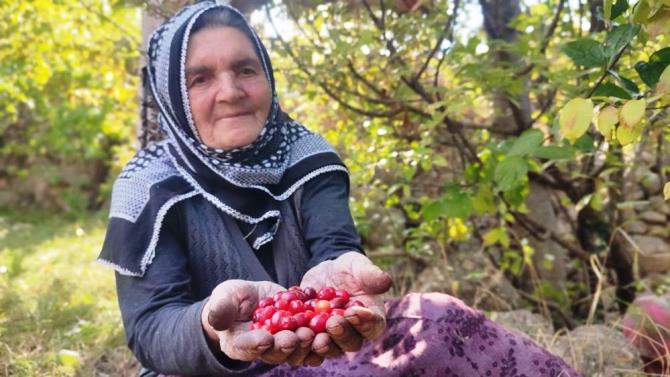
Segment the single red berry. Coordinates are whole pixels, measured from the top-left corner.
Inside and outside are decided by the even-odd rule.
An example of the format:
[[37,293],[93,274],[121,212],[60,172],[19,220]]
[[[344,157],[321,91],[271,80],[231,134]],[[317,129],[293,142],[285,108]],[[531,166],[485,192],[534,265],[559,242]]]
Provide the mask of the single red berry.
[[305,310],[304,303],[300,300],[294,300],[290,302],[288,310],[292,313],[296,314],[297,313],[303,312]]
[[293,316],[291,314],[291,313],[285,310],[279,310],[273,314],[271,320],[271,324],[274,326],[278,326],[276,327],[281,328],[283,322],[285,321],[284,318]]
[[329,300],[335,297],[335,289],[332,287],[324,287],[318,292],[317,297],[320,300]]
[[275,293],[273,297],[274,302],[275,302],[281,299],[281,295],[285,292],[287,291],[281,291],[276,293]]
[[335,289],[335,296],[341,298],[342,298],[345,300],[349,300],[350,298],[350,294],[345,290],[341,289],[337,289],[336,291]]
[[285,300],[290,302],[291,301],[298,299],[299,296],[298,295],[296,291],[286,291],[288,292],[283,292],[281,295],[281,299]]
[[314,307],[314,311],[317,313],[326,313],[330,312],[331,306],[330,302],[326,300],[319,300]]
[[282,330],[287,330],[294,331],[298,328],[298,324],[294,317],[289,315],[290,316],[283,316],[281,320],[279,325],[279,329]]
[[267,297],[263,299],[262,299],[259,301],[257,306],[258,308],[262,308],[268,306],[274,305],[274,299],[271,297]]
[[[300,313],[294,314],[293,318],[294,318],[297,324],[297,327],[308,327],[311,317],[308,317],[306,313],[304,312]],[[313,312],[312,315],[313,317]]]
[[303,290],[306,296],[306,299],[313,299],[317,297],[317,293],[315,289],[310,287],[305,287]]
[[320,314],[316,314],[310,321],[309,324],[309,328],[312,329],[315,334],[325,332],[327,319],[331,316],[327,313],[318,313]]
[[345,305],[345,309],[347,309],[353,306],[367,307],[361,301],[357,300],[351,300]]
[[339,309],[344,308],[348,301],[341,297],[335,297],[329,301],[331,307],[335,309]]
[[315,306],[318,301],[317,299],[310,299],[306,301],[305,300],[304,306],[305,310],[314,310],[315,308]]
[[289,306],[289,301],[284,299],[279,299],[281,300],[277,300],[274,305],[276,309],[281,310],[288,310]]
[[331,315],[335,316],[335,315],[344,317],[345,310],[344,309],[336,308],[337,309],[332,309],[331,314]]
[[256,311],[253,318],[255,322],[263,323],[266,319],[270,319],[275,312],[276,310],[277,309],[273,306],[266,306],[268,307],[261,308]]
[[308,320],[310,320],[314,317],[316,313],[314,311],[310,310],[306,310],[304,313],[306,316]]

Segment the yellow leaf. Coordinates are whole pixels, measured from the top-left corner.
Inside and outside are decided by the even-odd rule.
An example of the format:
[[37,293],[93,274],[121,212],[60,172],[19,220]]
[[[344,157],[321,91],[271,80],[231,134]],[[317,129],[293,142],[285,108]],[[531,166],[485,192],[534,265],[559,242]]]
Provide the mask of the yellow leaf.
[[631,128],[635,127],[640,123],[642,119],[645,114],[646,104],[646,99],[641,99],[639,100],[630,100],[625,103],[620,110],[619,115],[620,126]]
[[620,110],[619,115],[619,125],[616,136],[617,140],[623,145],[627,145],[637,140],[641,134],[642,128],[642,121],[645,114],[646,106],[646,102],[643,98],[639,100],[630,100],[625,103]]
[[621,125],[617,129],[616,134],[616,138],[621,145],[627,145],[636,141],[641,134],[642,128],[637,126],[633,127],[628,127]]
[[660,77],[658,82],[656,86],[656,92],[658,95],[662,95],[670,93],[670,66],[669,64],[664,70]]
[[670,182],[667,182],[664,186],[664,191],[663,189],[664,195],[665,200],[670,200]]
[[670,9],[663,8],[658,11],[653,17],[649,18],[646,26],[646,30],[649,35],[653,38],[663,34],[670,35],[670,16]]
[[561,132],[564,136],[567,139],[573,143],[581,136],[585,133],[589,126],[592,117],[593,109],[593,104],[590,99],[576,98],[571,100],[563,107],[559,113],[559,123]]
[[611,141],[614,137],[614,132],[615,126],[618,121],[618,113],[617,109],[613,106],[607,106],[599,110],[596,120],[596,127],[600,133],[604,136],[606,140]]

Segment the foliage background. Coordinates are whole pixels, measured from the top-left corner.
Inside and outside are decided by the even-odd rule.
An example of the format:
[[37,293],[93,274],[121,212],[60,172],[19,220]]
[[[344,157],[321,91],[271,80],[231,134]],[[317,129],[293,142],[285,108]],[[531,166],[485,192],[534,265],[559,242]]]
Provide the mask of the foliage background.
[[[234,1],[248,12],[270,47],[283,108],[309,127],[324,134],[343,155],[352,175],[351,209],[369,255],[396,275],[394,294],[439,288],[485,310],[528,308],[549,318],[558,329],[593,323],[615,324],[640,292],[666,293],[670,284],[668,209],[661,190],[670,177],[667,145],[669,140],[670,70],[670,3],[661,0],[617,1],[478,1],[412,0],[282,1]],[[93,263],[104,233],[105,209],[115,175],[139,145],[137,134],[154,135],[150,130],[139,130],[139,76],[143,14],[158,18],[172,14],[180,2],[35,0],[0,2],[0,208],[0,375],[118,375],[132,371],[135,363],[125,350],[111,272]],[[478,287],[490,285],[509,287],[511,297],[496,290],[493,301],[480,300]],[[431,285],[436,267],[450,278],[443,286]],[[614,115],[611,122],[599,117],[609,105]]]

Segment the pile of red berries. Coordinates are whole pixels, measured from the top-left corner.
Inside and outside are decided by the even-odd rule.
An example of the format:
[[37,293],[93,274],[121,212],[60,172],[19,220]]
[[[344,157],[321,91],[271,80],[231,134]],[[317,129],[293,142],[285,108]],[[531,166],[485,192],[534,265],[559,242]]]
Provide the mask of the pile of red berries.
[[294,286],[285,291],[278,292],[272,297],[268,297],[260,300],[252,315],[252,322],[249,330],[264,329],[273,334],[283,330],[289,330],[294,331],[300,327],[309,327],[315,334],[325,332],[326,323],[329,318],[336,315],[343,316],[346,309],[353,306],[366,307],[360,300],[350,300],[350,295],[347,291],[330,287],[325,287],[318,291],[310,287],[302,288]]

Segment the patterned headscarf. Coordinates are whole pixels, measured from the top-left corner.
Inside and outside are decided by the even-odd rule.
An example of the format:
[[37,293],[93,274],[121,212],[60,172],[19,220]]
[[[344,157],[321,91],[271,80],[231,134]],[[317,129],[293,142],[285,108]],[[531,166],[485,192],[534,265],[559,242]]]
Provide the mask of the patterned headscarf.
[[[272,240],[280,224],[279,202],[287,199],[307,181],[323,173],[334,171],[346,172],[346,168],[331,146],[319,135],[312,133],[281,110],[276,96],[272,66],[265,47],[240,13],[233,7],[213,1],[204,1],[184,8],[155,31],[150,39],[146,71],[153,96],[158,106],[158,123],[167,138],[140,151],[126,166],[114,184],[108,229],[100,260],[126,275],[142,276],[153,258],[163,219],[169,208],[176,203],[198,195],[202,196],[223,212],[240,222],[249,224],[252,228],[246,238],[255,250]],[[221,7],[242,20],[255,47],[272,91],[272,101],[268,118],[258,138],[249,145],[233,150],[215,149],[205,145],[198,134],[191,112],[185,78],[185,63],[192,27],[204,13]],[[225,48],[226,41],[221,41],[221,48]]]

